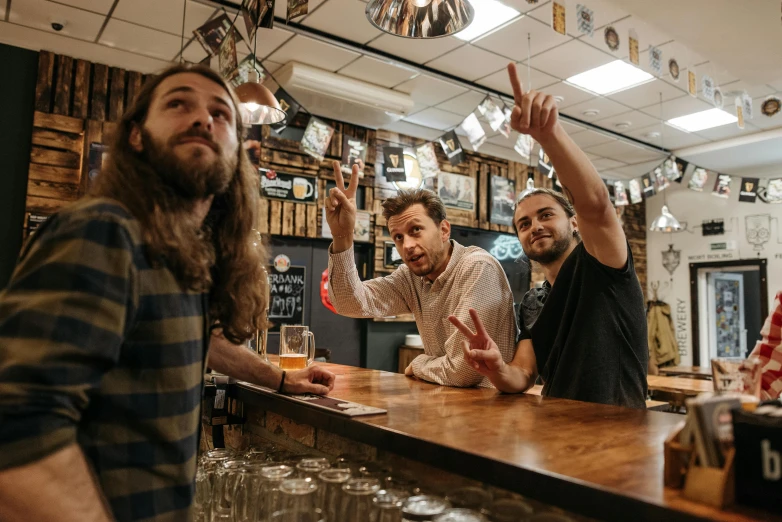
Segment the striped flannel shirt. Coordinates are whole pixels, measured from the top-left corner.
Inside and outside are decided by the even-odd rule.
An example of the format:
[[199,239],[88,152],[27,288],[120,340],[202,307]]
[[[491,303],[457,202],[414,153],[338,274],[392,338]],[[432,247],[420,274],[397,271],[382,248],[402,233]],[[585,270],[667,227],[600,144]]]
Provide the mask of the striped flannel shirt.
[[772,311],[766,320],[761,331],[762,339],[758,342],[749,357],[759,357],[761,364],[761,399],[766,400],[782,397],[782,292],[778,292],[775,297]]
[[443,385],[462,387],[478,386],[492,387],[490,380],[476,372],[464,359],[462,344],[467,338],[449,322],[448,316],[453,315],[475,330],[468,312],[471,307],[476,310],[489,335],[496,343],[505,362],[511,361],[515,353],[516,326],[512,293],[506,276],[499,262],[485,250],[473,246],[465,247],[451,239],[453,247],[451,258],[444,272],[433,283],[424,277],[415,276],[404,264],[389,276],[361,282],[356,268],[353,248],[329,257],[329,296],[339,314],[357,318],[382,317],[413,313],[426,352],[415,358],[412,364],[413,373],[418,378]]
[[0,469],[20,466],[40,459],[68,445],[79,443],[117,520],[181,521],[190,519],[200,422],[200,404],[205,356],[207,295],[183,291],[171,271],[164,267],[153,268],[146,257],[140,225],[121,204],[107,199],[85,199],[51,217],[30,239],[8,286],[0,296]]

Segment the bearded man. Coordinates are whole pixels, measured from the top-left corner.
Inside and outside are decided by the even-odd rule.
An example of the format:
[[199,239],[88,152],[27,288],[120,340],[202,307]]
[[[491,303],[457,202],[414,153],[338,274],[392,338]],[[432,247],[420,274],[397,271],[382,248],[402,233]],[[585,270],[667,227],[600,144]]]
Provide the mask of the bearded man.
[[530,290],[524,297],[519,314],[521,332],[514,361],[506,364],[495,342],[482,326],[480,318],[474,310],[470,311],[476,329],[475,333],[457,317],[448,318],[469,339],[463,343],[466,360],[500,390],[506,392],[521,392],[531,387],[539,374],[544,382],[542,395],[637,408],[645,408],[648,346],[643,295],[634,268],[631,251],[604,184],[592,164],[559,124],[556,103],[552,96],[532,91],[524,93],[515,68],[512,64],[508,67],[515,100],[511,121],[514,130],[532,136],[547,152],[563,186],[571,197],[573,204],[561,194],[551,190],[537,189],[522,194],[516,206],[513,223],[526,256],[540,265],[545,275],[543,287]]
[[238,344],[262,327],[266,283],[261,272],[267,253],[254,245],[252,231],[259,194],[257,175],[241,145],[243,129],[236,96],[218,74],[205,67],[174,66],[148,82],[120,121],[107,162],[89,196],[51,217],[31,238],[25,247],[9,286],[0,296],[0,520],[70,521],[137,520],[171,521],[190,520],[200,427],[200,406],[207,349],[211,368],[239,379],[290,392],[328,393],[335,376],[315,366],[286,375]]

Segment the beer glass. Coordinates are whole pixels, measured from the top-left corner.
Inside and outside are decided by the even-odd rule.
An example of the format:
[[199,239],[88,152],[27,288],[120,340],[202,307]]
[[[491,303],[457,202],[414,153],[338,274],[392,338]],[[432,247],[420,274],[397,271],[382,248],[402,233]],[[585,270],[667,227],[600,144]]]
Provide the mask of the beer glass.
[[[327,519],[324,513],[319,509],[308,511],[292,509],[276,511],[270,518],[268,522],[332,522],[331,519]],[[266,522],[265,519],[259,522]]]
[[283,465],[274,465],[262,468],[260,472],[262,478],[259,497],[258,515],[257,519],[261,521],[265,521],[269,519],[273,513],[282,509],[279,490],[281,483],[293,474],[294,470],[291,466]]
[[350,469],[336,468],[322,470],[318,475],[319,487],[319,499],[317,503],[322,510],[325,517],[328,521],[338,521],[337,516],[342,497],[343,497],[342,487],[351,477]]
[[317,479],[320,472],[330,467],[328,459],[317,457],[310,458],[303,458],[296,464],[297,474],[297,478],[309,478],[313,481]]
[[456,508],[452,509],[448,509],[441,514],[434,517],[433,522],[489,522],[487,518],[477,511],[464,508]]
[[318,484],[310,479],[296,479],[286,479],[280,485],[280,500],[281,508],[285,510],[311,512],[316,508]]
[[283,325],[280,330],[279,367],[283,370],[300,370],[311,364],[314,359],[315,349],[314,335],[307,326],[299,325]]
[[404,502],[409,496],[408,492],[401,490],[386,489],[378,491],[373,499],[373,515],[371,519],[376,522],[401,522],[402,512],[402,507]]
[[234,498],[234,492],[238,476],[248,463],[245,460],[236,459],[224,461],[216,470],[215,475],[214,486],[212,492],[211,513],[210,522],[229,521],[232,519],[231,514]]
[[380,490],[380,483],[377,479],[371,478],[355,478],[348,481],[341,487],[344,494],[341,502],[340,511],[338,519],[342,522],[368,522],[371,518],[373,507],[373,500],[375,493]]
[[260,471],[268,466],[266,462],[257,460],[253,462],[249,462],[241,469],[237,473],[234,481],[233,502],[231,506],[231,516],[229,520],[232,522],[256,522],[262,500],[261,495],[261,488],[264,478]]
[[408,498],[405,502],[402,509],[402,520],[405,522],[415,522],[425,520],[431,520],[451,507],[450,503],[444,498],[432,495],[419,495]]
[[216,448],[207,451],[199,458],[199,469],[196,476],[196,495],[194,501],[196,515],[209,519],[210,515],[213,488],[216,468],[222,463],[234,457],[234,451],[224,448]]

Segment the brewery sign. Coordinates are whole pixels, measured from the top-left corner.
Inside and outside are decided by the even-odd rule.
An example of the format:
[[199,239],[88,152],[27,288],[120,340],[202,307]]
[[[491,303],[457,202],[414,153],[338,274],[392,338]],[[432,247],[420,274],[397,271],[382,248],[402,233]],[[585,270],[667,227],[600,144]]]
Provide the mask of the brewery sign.
[[259,172],[261,181],[261,195],[266,198],[297,202],[298,203],[316,204],[317,200],[317,178],[312,176],[297,175],[282,173],[272,169],[259,168]]

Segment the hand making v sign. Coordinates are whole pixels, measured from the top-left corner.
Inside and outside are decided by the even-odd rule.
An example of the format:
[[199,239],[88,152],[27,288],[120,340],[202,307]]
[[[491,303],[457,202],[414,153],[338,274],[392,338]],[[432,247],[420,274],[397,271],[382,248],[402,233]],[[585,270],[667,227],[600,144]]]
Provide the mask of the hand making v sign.
[[350,181],[346,190],[340,162],[335,160],[332,164],[337,187],[331,189],[325,202],[326,214],[326,219],[333,237],[333,254],[340,253],[352,247],[353,241],[353,233],[356,217],[356,203],[355,196],[358,188],[359,170],[359,165],[353,165]]

